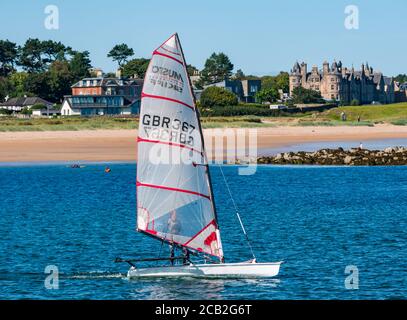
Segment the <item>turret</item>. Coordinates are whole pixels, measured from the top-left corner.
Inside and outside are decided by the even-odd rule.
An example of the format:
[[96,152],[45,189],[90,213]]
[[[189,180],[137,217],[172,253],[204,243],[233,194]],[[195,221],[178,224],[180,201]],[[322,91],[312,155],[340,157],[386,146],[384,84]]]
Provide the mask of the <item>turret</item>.
[[329,63],[326,61],[324,61],[323,66],[323,74],[325,75],[329,73],[330,71],[329,67]]
[[301,70],[302,80],[302,84],[305,85],[307,77],[307,64],[303,62],[301,64]]

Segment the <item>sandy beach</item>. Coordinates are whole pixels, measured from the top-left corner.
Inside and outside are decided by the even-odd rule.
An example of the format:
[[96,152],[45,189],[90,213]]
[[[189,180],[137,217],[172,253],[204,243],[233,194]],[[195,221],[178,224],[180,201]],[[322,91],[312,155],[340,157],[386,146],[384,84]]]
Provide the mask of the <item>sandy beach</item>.
[[[0,162],[33,162],[64,161],[68,162],[79,161],[135,161],[137,156],[137,130],[87,130],[83,131],[59,131],[37,132],[0,132]],[[345,141],[361,141],[397,138],[407,138],[407,126],[397,126],[385,124],[372,127],[362,126],[310,127],[282,127],[258,128],[258,149],[268,149],[310,142]]]

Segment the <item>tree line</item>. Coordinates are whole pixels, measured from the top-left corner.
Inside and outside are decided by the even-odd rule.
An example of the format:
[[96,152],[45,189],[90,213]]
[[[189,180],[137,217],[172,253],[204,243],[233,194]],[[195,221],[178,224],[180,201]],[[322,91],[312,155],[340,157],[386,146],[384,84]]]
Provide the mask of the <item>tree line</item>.
[[[0,101],[4,101],[5,97],[38,96],[55,103],[61,103],[63,96],[71,93],[71,85],[83,78],[93,76],[90,72],[92,65],[89,51],[78,51],[57,41],[49,40],[44,41],[30,38],[21,46],[9,40],[0,40]],[[204,67],[199,73],[200,77],[194,84],[199,90],[208,85],[228,79],[234,80],[255,79],[261,80],[261,89],[256,95],[256,101],[261,102],[275,102],[280,99],[280,90],[286,93],[289,91],[289,73],[281,71],[277,76],[261,76],[247,75],[240,69],[233,73],[234,65],[226,54],[222,52],[217,53],[213,52],[205,62]],[[144,78],[150,59],[134,57],[135,51],[126,44],[116,44],[106,55],[115,62],[122,71],[122,76]],[[320,100],[319,94],[305,90],[295,93],[296,101]],[[236,98],[232,96],[221,92],[212,93],[223,97],[218,100],[227,104]],[[194,75],[198,70],[194,65],[188,65],[187,69],[190,76]],[[407,75],[397,75],[396,80],[403,82],[407,81]],[[106,76],[116,76],[109,72]]]
[[63,95],[69,94],[71,84],[76,81],[84,77],[89,76],[89,71],[91,64],[88,51],[78,51],[57,41],[49,40],[44,41],[30,38],[21,46],[8,40],[0,40],[0,101],[3,101],[6,96],[12,97],[31,96],[38,96],[55,103],[61,102]]

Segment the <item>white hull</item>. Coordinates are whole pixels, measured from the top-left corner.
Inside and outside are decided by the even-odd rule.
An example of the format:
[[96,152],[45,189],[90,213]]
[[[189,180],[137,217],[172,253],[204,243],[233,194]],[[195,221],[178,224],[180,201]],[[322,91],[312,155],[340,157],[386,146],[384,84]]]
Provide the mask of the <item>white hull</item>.
[[278,275],[281,262],[267,263],[252,263],[244,262],[242,263],[207,264],[195,264],[163,267],[139,268],[131,267],[128,273],[128,278],[157,277],[187,277],[210,278],[246,278],[273,277]]

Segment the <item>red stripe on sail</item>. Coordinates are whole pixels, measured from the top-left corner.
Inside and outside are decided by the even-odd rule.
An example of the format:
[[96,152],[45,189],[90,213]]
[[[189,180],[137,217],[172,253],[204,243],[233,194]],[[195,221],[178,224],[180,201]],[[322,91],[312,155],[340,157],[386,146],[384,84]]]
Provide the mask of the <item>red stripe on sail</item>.
[[208,254],[219,258],[220,256],[209,251],[201,248],[195,248],[181,243],[173,240],[170,240],[167,238],[159,235],[158,232],[150,230],[140,230],[141,232],[159,239],[166,241],[171,244],[175,244],[180,246],[185,247],[189,249],[194,250]]
[[172,54],[180,56],[180,54],[167,49],[163,47],[163,45],[158,49],[162,49]]
[[156,50],[153,53],[153,55],[159,55],[173,60],[181,64],[181,65],[185,65],[184,64],[182,61],[171,56],[160,52]]
[[203,197],[209,200],[211,199],[210,196],[193,191],[189,190],[182,189],[165,186],[155,185],[142,183],[138,181],[136,185],[142,187],[148,187],[152,188],[161,189],[178,192],[185,193],[186,193]]
[[163,141],[146,139],[139,137],[138,136],[137,142],[157,143],[161,144],[165,144],[170,146],[174,146],[182,148],[185,148],[198,153],[202,155],[202,152],[198,150],[185,145],[179,144],[176,143]]
[[196,238],[209,227],[213,224],[216,229],[216,223],[215,219],[213,220],[206,226],[195,235],[189,240],[184,244],[186,246]]
[[163,96],[153,95],[142,92],[141,98],[148,98],[164,100],[169,101],[176,103],[181,104],[193,110],[195,109],[194,107],[190,105],[179,100]]

